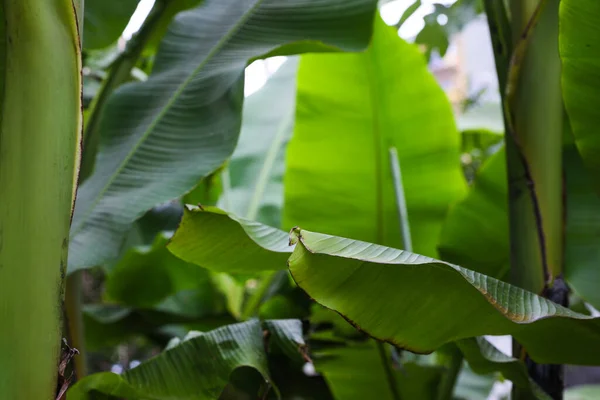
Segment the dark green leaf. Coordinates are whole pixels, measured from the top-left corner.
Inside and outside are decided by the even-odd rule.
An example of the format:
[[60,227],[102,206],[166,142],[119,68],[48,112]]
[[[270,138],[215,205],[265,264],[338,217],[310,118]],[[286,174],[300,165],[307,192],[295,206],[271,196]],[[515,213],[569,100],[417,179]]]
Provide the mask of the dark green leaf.
[[157,54],[152,73],[147,81],[123,85],[113,94],[104,111],[100,129],[101,142],[94,173],[80,186],[72,224],[69,257],[69,271],[102,264],[116,256],[124,235],[136,219],[153,206],[183,195],[222,164],[232,153],[236,144],[241,122],[244,68],[251,59],[274,54],[289,54],[310,51],[362,50],[370,39],[376,0],[325,0],[317,2],[305,0],[207,0],[200,6],[179,14],[170,27]]
[[530,292],[467,269],[425,257],[373,244],[295,229],[298,242],[288,264],[296,283],[319,303],[340,313],[353,324],[374,337],[418,353],[428,353],[449,342],[481,335],[512,335],[526,348],[529,355],[538,363],[562,363],[592,365],[600,363],[600,319],[576,313]]
[[[175,340],[165,352],[120,375],[109,373],[102,373],[89,376],[79,381],[68,392],[68,400],[91,399],[94,392],[102,393],[116,397],[126,397],[131,400],[138,399],[166,400],[191,399],[217,399],[229,381],[231,373],[242,367],[251,367],[260,373],[265,380],[270,380],[262,328],[256,319],[248,322],[226,326],[206,333],[198,332],[190,332],[183,341]],[[271,337],[277,337],[278,342],[288,342],[302,339],[298,324],[282,323],[271,321],[269,326],[277,326],[278,330],[270,331]],[[303,341],[294,343],[298,346],[305,345]]]
[[107,47],[116,42],[123,32],[138,4],[140,0],[85,0],[84,11],[84,22],[83,45],[84,49],[97,49]]

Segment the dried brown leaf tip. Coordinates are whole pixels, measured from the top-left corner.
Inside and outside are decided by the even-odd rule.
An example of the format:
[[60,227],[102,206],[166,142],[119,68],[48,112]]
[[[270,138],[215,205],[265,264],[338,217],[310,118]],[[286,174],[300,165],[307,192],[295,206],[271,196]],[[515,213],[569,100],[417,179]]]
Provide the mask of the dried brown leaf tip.
[[58,369],[57,391],[56,400],[60,400],[64,399],[64,395],[69,387],[74,375],[73,371],[70,372],[67,377],[66,371],[71,361],[75,355],[79,354],[79,351],[75,348],[70,347],[65,339],[63,337],[63,342],[64,346],[61,353],[61,358]]

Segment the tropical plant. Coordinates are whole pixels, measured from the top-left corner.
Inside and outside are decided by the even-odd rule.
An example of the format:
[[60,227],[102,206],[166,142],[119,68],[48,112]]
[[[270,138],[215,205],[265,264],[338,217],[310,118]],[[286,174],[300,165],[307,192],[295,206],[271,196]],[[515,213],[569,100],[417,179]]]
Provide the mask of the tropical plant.
[[[0,176],[2,211],[0,220],[0,399],[426,399],[486,399],[495,383],[509,379],[515,399],[596,398],[600,393],[593,383],[564,391],[564,365],[600,366],[598,237],[600,136],[595,132],[600,68],[600,4],[592,0],[460,0],[451,5],[435,5],[414,45],[398,37],[397,30],[422,4],[410,4],[395,28],[386,25],[372,0],[156,0],[137,33],[126,42],[120,36],[139,3],[135,0],[45,0],[2,1]],[[502,96],[505,135],[478,125],[460,133],[450,101],[426,65],[431,52],[444,53],[453,35],[480,13],[486,13]],[[249,64],[280,56],[281,65],[258,92],[244,97],[244,71]],[[493,344],[497,335],[513,338],[512,357]]]

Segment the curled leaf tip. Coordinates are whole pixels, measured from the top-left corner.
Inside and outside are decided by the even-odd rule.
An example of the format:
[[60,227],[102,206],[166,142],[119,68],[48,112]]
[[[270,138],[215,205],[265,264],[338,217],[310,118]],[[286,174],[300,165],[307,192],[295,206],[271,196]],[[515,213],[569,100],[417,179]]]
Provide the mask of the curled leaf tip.
[[297,226],[290,230],[289,237],[289,246],[293,246],[298,243],[298,242],[301,238],[301,228]]

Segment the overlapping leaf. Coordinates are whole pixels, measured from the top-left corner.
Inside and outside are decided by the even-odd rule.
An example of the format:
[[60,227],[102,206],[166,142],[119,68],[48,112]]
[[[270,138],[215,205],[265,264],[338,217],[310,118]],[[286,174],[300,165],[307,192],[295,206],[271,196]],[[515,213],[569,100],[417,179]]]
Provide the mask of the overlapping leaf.
[[214,271],[223,272],[254,272],[285,269],[287,260],[293,248],[288,244],[288,235],[283,231],[255,222],[246,220],[224,212],[214,207],[207,207],[206,209],[186,210],[180,226],[168,245],[168,249],[179,258]]
[[[81,380],[69,390],[67,400],[92,399],[94,394],[101,393],[115,398],[164,400],[193,399],[218,399],[229,380],[231,373],[242,367],[250,367],[259,372],[265,380],[270,380],[262,328],[259,321],[253,320],[248,322],[226,326],[206,333],[192,332],[182,341],[177,341],[161,354],[120,375],[109,373],[101,373],[89,376]],[[300,321],[287,321],[268,321],[269,334],[277,338],[277,343],[285,342],[287,346],[304,347]]]
[[106,107],[100,127],[101,143],[94,174],[80,187],[71,230],[69,270],[97,265],[115,257],[124,234],[136,218],[155,205],[179,196],[192,189],[200,179],[219,167],[233,152],[240,127],[244,69],[249,60],[266,55],[289,54],[309,51],[362,50],[369,42],[376,0],[292,0],[283,2],[276,0],[210,0],[197,7],[178,14],[164,38],[156,57],[152,73],[147,81],[125,84],[115,92]]
[[362,330],[377,338],[417,352],[428,353],[448,342],[487,334],[496,335],[512,335],[523,345],[534,360],[541,363],[566,363],[592,365],[600,362],[600,320],[574,312],[539,296],[493,278],[453,265],[422,256],[373,244],[296,229],[294,234],[298,242],[288,264],[296,283],[319,303],[338,312]]
[[140,0],[86,0],[84,7],[84,22],[83,47],[86,49],[98,49],[107,47],[116,42],[123,32],[138,4]]
[[394,30],[378,18],[370,48],[362,54],[323,54],[302,56],[299,69],[295,130],[286,157],[284,224],[285,229],[298,225],[314,230],[397,247],[402,243],[389,155],[390,148],[395,147],[399,155],[413,243],[417,252],[434,256],[438,237],[449,206],[464,194],[466,187],[459,161],[460,137],[455,126],[450,103],[430,72],[421,52],[416,47],[401,40]]
[[[289,269],[297,284],[319,303],[338,312],[360,329],[377,338],[416,352],[428,353],[449,342],[484,335],[512,335],[520,341],[534,360],[541,363],[562,363],[592,365],[600,363],[600,320],[574,312],[537,295],[493,278],[449,263],[379,245],[297,229],[291,234],[297,242],[288,262]],[[213,213],[219,219],[226,218],[227,224],[218,230],[213,227],[214,236],[186,237],[179,232],[171,245],[179,246],[178,234],[187,243],[203,243],[222,246],[218,262],[210,267],[222,271],[236,267],[246,259],[245,268],[260,270],[278,269],[286,256],[281,250],[288,244],[287,238],[278,248],[274,242],[264,238],[283,240],[283,232],[267,227],[270,233],[261,238],[258,222],[250,232],[222,213],[198,210],[187,216],[210,221]],[[179,247],[179,256],[184,256],[195,248]],[[261,239],[280,252],[274,252],[261,244]],[[248,239],[240,236],[248,231]]]

